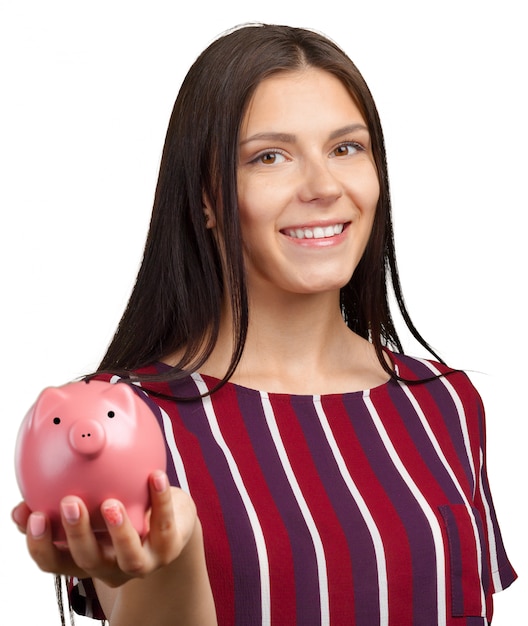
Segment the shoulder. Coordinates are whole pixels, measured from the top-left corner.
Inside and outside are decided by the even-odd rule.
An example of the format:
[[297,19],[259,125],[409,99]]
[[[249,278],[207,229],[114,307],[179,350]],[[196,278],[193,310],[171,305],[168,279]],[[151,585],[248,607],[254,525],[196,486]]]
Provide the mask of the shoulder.
[[461,369],[452,366],[429,358],[414,356],[402,353],[393,352],[387,350],[386,352],[392,363],[395,373],[401,377],[410,381],[417,381],[428,379],[432,377],[438,377],[458,375],[459,377],[469,381],[467,374]]
[[453,442],[461,449],[467,448],[474,463],[478,466],[481,446],[485,445],[485,415],[484,406],[480,395],[466,372],[438,362],[434,360],[399,354],[391,354],[396,372],[403,380],[395,381],[401,392],[409,401],[409,405],[400,404],[413,414],[415,410],[434,433],[438,441],[448,442],[447,445],[451,446]]
[[392,362],[395,373],[403,382],[413,386],[422,383],[427,387],[441,385],[453,395],[459,397],[465,404],[470,403],[476,406],[481,406],[482,402],[479,393],[467,373],[463,370],[431,359],[392,352],[387,353]]

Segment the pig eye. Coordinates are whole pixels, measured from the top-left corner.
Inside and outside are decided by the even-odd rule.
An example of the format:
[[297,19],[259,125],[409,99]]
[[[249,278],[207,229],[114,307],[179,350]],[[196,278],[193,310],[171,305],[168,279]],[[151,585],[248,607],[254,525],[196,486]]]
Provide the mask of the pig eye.
[[59,417],[56,417],[53,419],[53,423],[57,425],[60,424],[61,421]]
[[115,416],[115,412],[113,411],[109,411],[107,414],[107,415],[109,418],[113,418]]

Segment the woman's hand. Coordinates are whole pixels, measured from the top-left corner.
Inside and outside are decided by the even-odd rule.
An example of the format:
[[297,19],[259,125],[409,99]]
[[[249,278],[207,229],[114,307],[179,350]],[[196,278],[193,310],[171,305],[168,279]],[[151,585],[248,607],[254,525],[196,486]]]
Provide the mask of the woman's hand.
[[81,578],[93,578],[99,598],[106,616],[112,626],[128,626],[148,624],[163,626],[178,623],[189,625],[204,626],[216,624],[215,607],[206,567],[201,525],[198,519],[194,503],[190,496],[178,488],[170,487],[165,472],[154,472],[149,479],[151,506],[148,517],[148,531],[142,540],[127,516],[124,506],[116,500],[107,500],[100,507],[108,529],[108,535],[95,534],[91,529],[88,511],[80,498],[71,495],[61,501],[61,516],[66,536],[66,546],[59,546],[53,542],[49,520],[41,512],[31,512],[25,503],[20,503],[11,515],[21,531],[26,533],[29,552],[39,567],[46,572]]
[[111,587],[118,587],[132,578],[142,578],[177,559],[192,535],[197,519],[195,506],[190,496],[176,488],[169,488],[166,474],[157,471],[149,477],[149,483],[152,507],[149,518],[149,529],[142,541],[127,516],[124,506],[116,500],[107,500],[102,505],[101,510],[108,529],[108,536],[105,541],[91,530],[88,512],[80,497],[68,496],[61,501],[61,517],[67,540],[67,550],[53,544],[49,520],[40,512],[30,512],[24,502],[13,511],[13,518],[20,528],[26,532],[29,552],[39,567],[44,571],[82,578],[90,577],[99,579]]

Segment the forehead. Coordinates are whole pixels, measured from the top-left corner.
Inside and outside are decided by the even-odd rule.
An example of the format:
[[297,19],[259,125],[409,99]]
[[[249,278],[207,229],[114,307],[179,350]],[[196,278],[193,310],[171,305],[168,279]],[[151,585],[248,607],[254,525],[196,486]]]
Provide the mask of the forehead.
[[281,72],[266,78],[260,82],[252,96],[242,120],[241,130],[243,134],[248,132],[257,131],[259,126],[273,126],[277,124],[311,120],[323,123],[327,120],[330,125],[334,121],[339,127],[341,118],[347,118],[348,122],[361,122],[365,124],[365,120],[348,88],[334,75],[318,68],[309,67],[301,70]]

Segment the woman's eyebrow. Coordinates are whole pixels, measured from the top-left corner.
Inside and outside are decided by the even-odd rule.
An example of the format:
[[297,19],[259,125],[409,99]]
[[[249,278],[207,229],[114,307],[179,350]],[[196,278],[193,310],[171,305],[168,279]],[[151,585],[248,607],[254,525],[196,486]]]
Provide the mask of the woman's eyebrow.
[[253,141],[263,140],[268,141],[277,141],[287,143],[294,143],[297,137],[293,134],[278,132],[262,132],[251,136],[241,141],[240,146]]
[[[275,141],[285,143],[295,143],[296,139],[296,135],[288,133],[278,132],[264,132],[260,133],[257,133],[240,141],[241,146],[253,141]],[[366,125],[361,123],[355,123],[338,128],[331,132],[328,139],[334,139],[352,132],[355,132],[359,130],[368,132],[368,129]]]
[[337,129],[330,134],[329,139],[334,139],[353,132],[360,131],[364,131],[369,132],[368,128],[365,124],[361,123],[354,123]]

